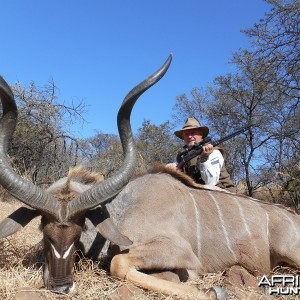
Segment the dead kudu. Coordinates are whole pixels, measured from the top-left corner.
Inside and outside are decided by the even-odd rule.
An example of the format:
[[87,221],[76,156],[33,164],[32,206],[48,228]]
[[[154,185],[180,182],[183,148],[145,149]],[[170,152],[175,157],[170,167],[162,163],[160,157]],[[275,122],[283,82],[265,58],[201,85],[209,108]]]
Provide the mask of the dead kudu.
[[173,271],[181,279],[210,272],[217,272],[234,265],[240,265],[253,272],[266,273],[278,264],[284,262],[296,267],[300,267],[300,260],[298,252],[300,248],[300,217],[283,207],[263,203],[254,199],[220,191],[212,188],[208,189],[193,183],[183,173],[159,169],[131,180],[135,167],[136,152],[133,142],[129,118],[132,107],[139,96],[162,77],[170,64],[170,57],[160,70],[132,90],[125,99],[118,114],[118,125],[125,155],[124,165],[115,176],[99,183],[96,174],[90,174],[78,169],[71,171],[68,178],[63,178],[44,191],[18,177],[11,168],[6,159],[6,150],[16,122],[17,109],[11,91],[2,79],[0,83],[0,92],[3,108],[0,137],[0,183],[14,196],[31,208],[23,207],[13,213],[0,224],[0,238],[9,236],[24,226],[34,217],[42,214],[42,224],[45,262],[44,281],[47,288],[57,292],[67,292],[73,288],[73,253],[77,247],[81,247],[86,254],[111,259],[110,268],[111,275],[132,282],[141,287],[169,295],[178,295],[180,299],[188,296],[194,299],[216,299],[215,290],[200,290],[195,286],[172,282],[150,274],[166,271]]

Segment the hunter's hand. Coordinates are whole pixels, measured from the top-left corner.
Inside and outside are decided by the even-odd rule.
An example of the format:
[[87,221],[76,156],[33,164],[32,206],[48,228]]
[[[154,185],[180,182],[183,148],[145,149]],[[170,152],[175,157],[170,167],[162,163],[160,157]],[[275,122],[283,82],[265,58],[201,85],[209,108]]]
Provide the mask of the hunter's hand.
[[201,154],[201,157],[208,157],[213,151],[213,146],[212,144],[208,144],[204,146],[203,145],[203,150]]
[[177,167],[175,163],[169,163],[165,165],[166,168],[172,170],[170,171],[175,170],[176,170]]

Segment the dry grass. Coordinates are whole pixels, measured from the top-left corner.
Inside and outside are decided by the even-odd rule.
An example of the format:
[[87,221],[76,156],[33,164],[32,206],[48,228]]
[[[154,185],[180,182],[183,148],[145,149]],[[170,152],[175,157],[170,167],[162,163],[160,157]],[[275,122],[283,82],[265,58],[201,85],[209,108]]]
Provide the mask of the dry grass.
[[[81,260],[75,267],[75,278],[77,286],[77,294],[73,296],[69,295],[60,295],[49,292],[43,288],[42,275],[42,269],[37,264],[31,263],[27,265],[24,262],[25,257],[34,252],[34,247],[41,239],[41,233],[38,231],[39,217],[22,230],[10,237],[0,241],[0,300],[13,300],[17,291],[23,288],[27,288],[38,292],[41,297],[46,300],[88,300],[115,299],[116,291],[128,283],[111,278],[101,267],[98,263],[90,260]],[[262,292],[256,292],[252,290],[226,286],[229,295],[228,299],[300,299],[300,296],[295,297],[275,297],[267,296]],[[198,284],[206,288],[214,285],[225,286],[225,279],[222,273],[210,274],[188,284]],[[143,300],[147,299],[158,300],[171,300],[175,298],[141,290],[138,290],[138,293],[130,298],[133,300]],[[0,221],[21,205],[17,203],[5,203],[0,201]]]

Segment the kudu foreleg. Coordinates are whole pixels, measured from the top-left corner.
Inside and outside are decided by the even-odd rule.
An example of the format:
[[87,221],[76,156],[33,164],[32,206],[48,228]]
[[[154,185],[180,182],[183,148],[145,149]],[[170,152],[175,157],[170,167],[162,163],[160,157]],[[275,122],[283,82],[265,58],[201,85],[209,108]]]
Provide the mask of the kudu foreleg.
[[213,289],[205,290],[201,290],[195,285],[182,284],[155,277],[141,272],[138,270],[169,270],[190,269],[197,268],[199,261],[192,251],[190,245],[183,239],[179,237],[172,239],[160,236],[145,244],[131,248],[128,253],[119,254],[113,257],[110,269],[111,275],[123,280],[127,280],[142,288],[158,292],[167,295],[175,295],[181,299],[217,299],[216,293]]
[[197,286],[177,283],[158,278],[141,272],[134,267],[130,265],[128,260],[125,254],[121,254],[114,257],[111,266],[111,275],[123,280],[127,280],[142,288],[160,293],[166,295],[176,296],[182,299],[193,299],[206,300],[217,299],[216,292],[212,289],[204,289],[200,290]]
[[213,299],[217,299],[216,293],[213,289],[201,290],[196,287],[198,286],[193,286],[185,284],[176,283],[155,277],[138,271],[132,267],[128,271],[126,277],[127,280],[143,288],[161,293],[166,295],[170,295],[177,296],[181,299],[185,298],[188,299],[195,299],[204,300]]

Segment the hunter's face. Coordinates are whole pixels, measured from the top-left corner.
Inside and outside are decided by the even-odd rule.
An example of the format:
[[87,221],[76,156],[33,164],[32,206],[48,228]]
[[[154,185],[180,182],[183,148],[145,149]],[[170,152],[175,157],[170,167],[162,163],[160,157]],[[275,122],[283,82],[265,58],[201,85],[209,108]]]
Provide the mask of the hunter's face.
[[195,129],[191,129],[183,131],[183,138],[187,146],[193,146],[194,144],[199,142],[203,140],[203,134],[202,130],[198,128],[193,128]]

